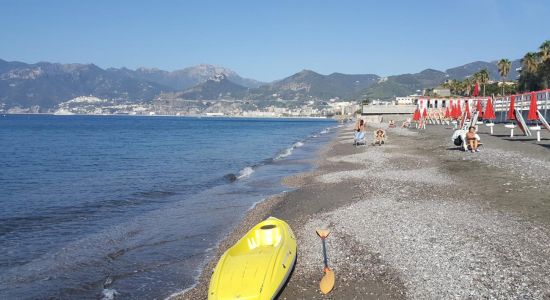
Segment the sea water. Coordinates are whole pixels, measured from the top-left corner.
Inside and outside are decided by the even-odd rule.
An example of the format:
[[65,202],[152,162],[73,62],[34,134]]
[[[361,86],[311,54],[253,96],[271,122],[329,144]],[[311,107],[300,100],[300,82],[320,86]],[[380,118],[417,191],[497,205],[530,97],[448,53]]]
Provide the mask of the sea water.
[[0,258],[0,299],[64,298],[69,299],[101,298],[140,299],[161,299],[192,286],[204,262],[217,244],[255,203],[267,197],[289,189],[280,184],[281,177],[311,169],[314,153],[331,138],[336,122],[316,119],[255,119],[100,116],[0,115]]

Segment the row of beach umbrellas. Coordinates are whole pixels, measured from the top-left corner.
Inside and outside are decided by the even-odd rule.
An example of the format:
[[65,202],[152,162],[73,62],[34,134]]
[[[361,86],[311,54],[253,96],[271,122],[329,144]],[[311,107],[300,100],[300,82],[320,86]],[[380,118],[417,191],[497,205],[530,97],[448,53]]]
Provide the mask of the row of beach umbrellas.
[[[446,107],[444,113],[440,110],[435,109],[428,113],[428,109],[417,107],[414,112],[412,118],[415,121],[419,121],[423,118],[425,119],[430,116],[441,115],[446,119],[458,119],[464,115],[467,119],[471,118],[470,101],[475,101],[475,108],[478,113],[479,111],[479,117],[491,122],[496,119],[494,108],[493,99],[489,96],[488,98],[470,99],[464,99],[464,108],[462,108],[461,99],[450,99],[449,101],[450,105]],[[536,92],[530,92],[530,105],[527,119],[532,121],[539,120],[539,117],[537,113],[538,109]],[[508,120],[515,120],[515,101],[516,97],[521,95],[511,95],[509,108],[507,116]],[[485,109],[483,110],[482,101],[486,101]]]

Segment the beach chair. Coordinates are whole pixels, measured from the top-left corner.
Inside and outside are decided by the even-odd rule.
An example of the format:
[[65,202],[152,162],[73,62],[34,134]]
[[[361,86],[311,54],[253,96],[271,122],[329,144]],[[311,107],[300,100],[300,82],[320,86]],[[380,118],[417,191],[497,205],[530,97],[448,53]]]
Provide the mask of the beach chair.
[[365,145],[366,145],[366,137],[365,132],[356,132],[354,138],[354,146]]

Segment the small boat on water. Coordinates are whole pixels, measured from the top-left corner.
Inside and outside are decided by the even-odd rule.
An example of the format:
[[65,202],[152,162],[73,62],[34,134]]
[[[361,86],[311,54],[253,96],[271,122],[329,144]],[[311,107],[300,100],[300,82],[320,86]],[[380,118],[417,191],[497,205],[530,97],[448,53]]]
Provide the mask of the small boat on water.
[[272,217],[270,217],[256,225],[248,232],[234,245],[225,252],[220,259],[211,277],[208,294],[208,299],[272,299],[276,297],[288,278],[295,263],[297,247],[296,239],[289,225],[285,221]]

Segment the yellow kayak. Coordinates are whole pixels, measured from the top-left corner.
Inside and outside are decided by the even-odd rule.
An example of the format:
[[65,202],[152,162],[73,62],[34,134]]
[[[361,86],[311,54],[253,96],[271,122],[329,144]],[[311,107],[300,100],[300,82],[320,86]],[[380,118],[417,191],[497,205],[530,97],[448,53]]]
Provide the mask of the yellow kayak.
[[211,277],[208,294],[208,299],[272,299],[277,295],[287,279],[295,263],[297,246],[295,236],[287,223],[274,217],[270,217],[255,226],[233,246],[222,255]]

